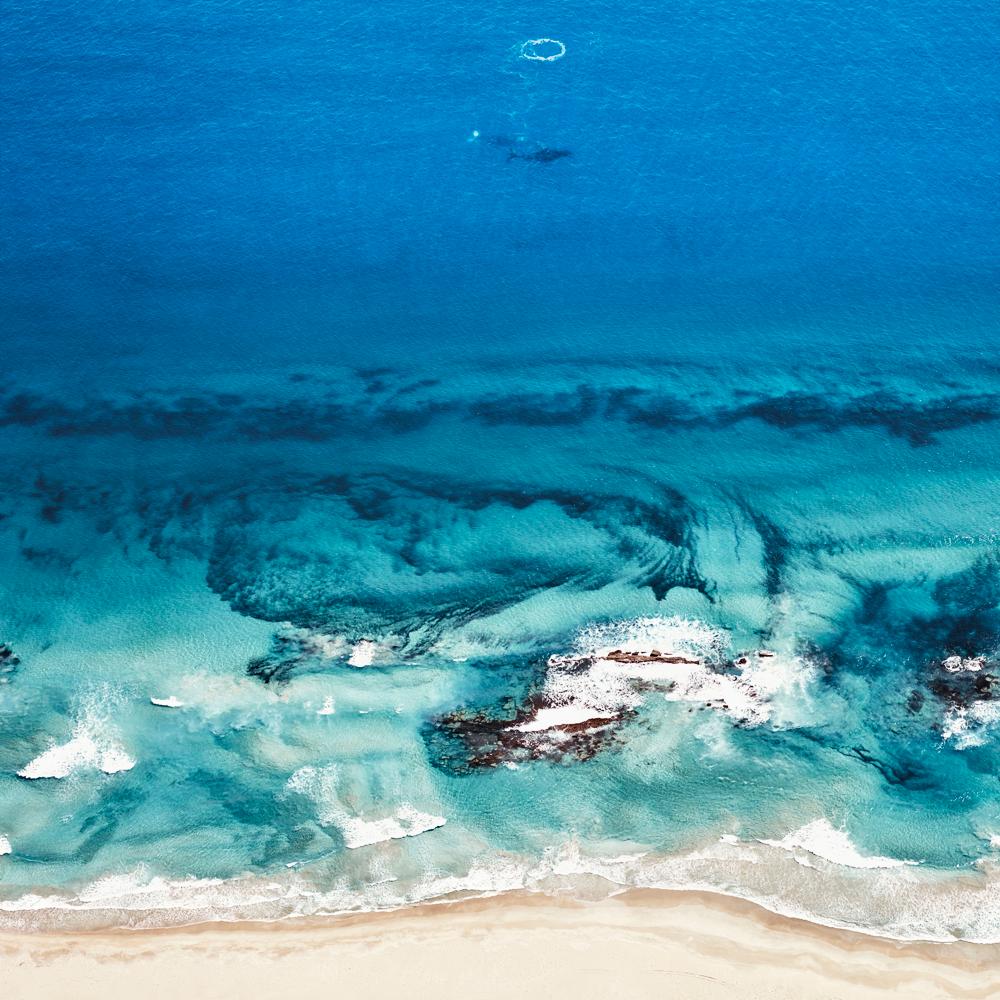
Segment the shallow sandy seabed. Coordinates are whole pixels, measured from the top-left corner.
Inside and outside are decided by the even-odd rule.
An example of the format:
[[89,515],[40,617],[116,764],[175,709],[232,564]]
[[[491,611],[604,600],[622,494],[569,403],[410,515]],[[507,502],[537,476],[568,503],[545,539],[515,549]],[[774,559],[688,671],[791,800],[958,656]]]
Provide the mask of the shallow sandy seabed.
[[505,998],[537,994],[548,998],[651,997],[695,1000],[738,997],[753,1000],[853,1000],[872,997],[983,998],[1000,996],[1000,945],[896,943],[779,917],[743,901],[697,893],[637,890],[595,903],[521,894],[492,899],[430,905],[392,913],[273,924],[211,924],[176,930],[0,935],[3,993],[6,998],[105,998],[270,998],[319,995],[371,998]]

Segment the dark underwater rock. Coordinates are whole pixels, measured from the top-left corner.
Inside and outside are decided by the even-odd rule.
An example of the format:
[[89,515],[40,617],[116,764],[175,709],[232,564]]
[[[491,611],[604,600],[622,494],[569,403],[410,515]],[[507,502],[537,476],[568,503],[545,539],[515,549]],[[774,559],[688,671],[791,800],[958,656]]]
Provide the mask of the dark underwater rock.
[[272,638],[270,648],[266,654],[251,660],[246,669],[248,674],[260,680],[265,684],[286,682],[297,672],[321,669],[332,661],[342,662],[349,654],[349,647],[324,634],[311,632],[305,629],[289,629],[276,633]]
[[962,658],[958,656],[951,656],[931,666],[927,688],[930,693],[947,706],[954,709],[966,709],[977,701],[992,700],[1000,690],[1000,670],[984,657]]
[[10,646],[4,643],[0,643],[0,683],[9,683],[16,672],[21,661]]

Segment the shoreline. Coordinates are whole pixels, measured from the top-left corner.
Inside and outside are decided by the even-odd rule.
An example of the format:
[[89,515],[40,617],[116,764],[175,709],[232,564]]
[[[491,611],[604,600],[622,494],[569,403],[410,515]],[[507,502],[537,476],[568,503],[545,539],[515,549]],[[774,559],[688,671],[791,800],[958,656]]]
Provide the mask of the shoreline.
[[70,932],[3,930],[0,939],[7,995],[121,999],[140,990],[149,998],[195,995],[214,998],[279,997],[320,989],[349,991],[353,1000],[395,997],[508,997],[520,990],[542,989],[551,997],[611,996],[660,997],[670,988],[693,1000],[728,997],[862,1000],[869,997],[988,998],[1000,987],[1000,945],[895,941],[781,916],[745,900],[693,890],[634,889],[597,901],[522,892],[340,917],[294,918],[278,922],[204,923],[175,928]]

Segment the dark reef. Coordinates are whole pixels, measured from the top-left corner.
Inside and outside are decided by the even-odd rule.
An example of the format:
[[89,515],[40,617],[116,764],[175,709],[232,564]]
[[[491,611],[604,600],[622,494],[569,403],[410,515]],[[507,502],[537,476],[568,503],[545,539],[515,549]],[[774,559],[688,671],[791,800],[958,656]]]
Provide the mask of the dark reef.
[[424,737],[430,750],[432,763],[443,770],[457,774],[532,761],[544,760],[560,764],[570,764],[589,760],[620,741],[618,729],[633,713],[624,711],[613,714],[595,712],[593,717],[575,722],[551,725],[543,729],[522,731],[518,727],[535,719],[540,711],[554,707],[539,693],[509,717],[488,712],[460,710],[434,720],[424,728]]
[[0,684],[10,682],[13,678],[21,661],[10,646],[4,643],[0,643]]

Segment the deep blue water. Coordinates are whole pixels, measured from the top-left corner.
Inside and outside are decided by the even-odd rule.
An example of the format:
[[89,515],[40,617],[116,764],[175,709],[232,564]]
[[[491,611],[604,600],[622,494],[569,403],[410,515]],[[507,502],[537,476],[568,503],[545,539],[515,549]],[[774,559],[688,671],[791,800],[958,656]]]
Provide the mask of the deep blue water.
[[[596,874],[612,885],[695,885],[753,897],[777,909],[899,936],[995,938],[1000,806],[1000,355],[998,110],[1000,13],[989,3],[574,5],[327,4],[14,2],[2,20],[0,456],[0,851],[0,912],[5,920],[151,923],[386,906],[448,892],[547,886]],[[555,62],[524,59],[534,38],[559,38],[566,54]]]

